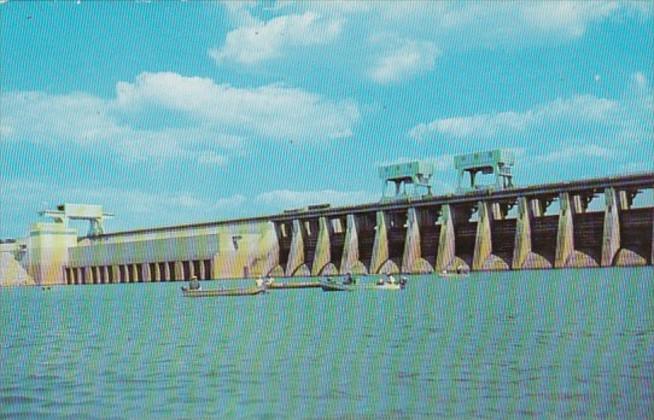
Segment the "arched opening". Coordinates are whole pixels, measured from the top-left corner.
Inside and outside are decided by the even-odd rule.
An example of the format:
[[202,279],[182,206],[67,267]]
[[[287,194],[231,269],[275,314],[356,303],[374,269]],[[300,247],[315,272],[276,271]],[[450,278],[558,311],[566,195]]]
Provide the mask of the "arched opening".
[[140,283],[142,283],[144,281],[143,274],[143,264],[139,264],[141,263],[137,264],[136,265],[136,280]]
[[189,280],[191,275],[190,274],[190,262],[188,261],[183,261],[182,264],[183,272],[182,279],[179,280]]
[[171,281],[175,281],[178,279],[176,278],[175,263],[173,262],[167,262],[168,266],[169,280]]
[[205,279],[204,278],[203,274],[204,274],[202,269],[201,271],[201,261],[199,260],[194,260],[193,262],[192,260],[193,268],[193,272],[196,277],[201,280]]
[[149,263],[150,277],[150,281],[155,282],[159,282],[160,280],[160,276],[157,263]]

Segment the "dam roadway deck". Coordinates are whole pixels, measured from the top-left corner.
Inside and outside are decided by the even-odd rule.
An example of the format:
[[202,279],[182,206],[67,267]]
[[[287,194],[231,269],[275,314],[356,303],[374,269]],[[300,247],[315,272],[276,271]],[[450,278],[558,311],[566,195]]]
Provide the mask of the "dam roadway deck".
[[[69,248],[69,259],[63,268],[62,283],[75,284],[185,280],[195,275],[203,279],[236,278],[270,275],[279,277],[332,275],[348,273],[424,273],[445,271],[465,267],[475,271],[649,265],[654,259],[654,206],[633,206],[634,196],[654,189],[654,172],[517,187],[495,191],[481,190],[460,194],[403,198],[353,206],[333,207],[318,205],[267,216],[125,231],[80,238],[76,247]],[[602,210],[591,210],[590,201],[603,195]],[[547,209],[554,202],[558,202],[558,208]]]
[[429,197],[409,198],[384,202],[367,203],[353,206],[333,207],[253,217],[189,224],[139,229],[108,233],[92,237],[85,237],[79,238],[96,241],[108,238],[137,234],[157,233],[181,229],[202,228],[231,224],[268,221],[279,222],[292,220],[298,217],[305,218],[314,218],[324,216],[336,216],[345,214],[406,209],[410,207],[424,207],[447,204],[473,203],[482,200],[507,200],[516,199],[520,196],[557,196],[562,192],[575,193],[599,193],[610,187],[619,190],[641,190],[654,188],[654,172],[647,172],[622,176],[595,178],[574,181],[539,184],[492,192],[483,190],[461,194],[438,195]]

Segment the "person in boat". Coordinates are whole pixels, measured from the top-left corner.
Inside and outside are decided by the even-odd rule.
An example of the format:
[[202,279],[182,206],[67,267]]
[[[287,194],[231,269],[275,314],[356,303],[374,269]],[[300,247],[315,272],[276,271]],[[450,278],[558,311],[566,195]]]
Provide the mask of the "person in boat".
[[401,286],[405,286],[407,284],[408,278],[405,276],[401,276],[400,279],[399,283]]
[[460,274],[467,274],[468,272],[467,267],[462,265],[459,265],[458,267],[457,265],[456,274],[462,275]]
[[200,284],[198,279],[196,276],[192,276],[190,281],[189,288],[191,290],[200,290]]
[[353,278],[351,274],[351,273],[348,272],[344,281],[343,280],[343,284],[349,285],[357,283],[356,282]]
[[380,277],[376,283],[376,285],[381,286],[383,286],[386,280],[387,275],[383,275],[385,276]]
[[395,280],[394,276],[391,275],[387,277],[387,283],[390,284],[396,284],[396,278]]

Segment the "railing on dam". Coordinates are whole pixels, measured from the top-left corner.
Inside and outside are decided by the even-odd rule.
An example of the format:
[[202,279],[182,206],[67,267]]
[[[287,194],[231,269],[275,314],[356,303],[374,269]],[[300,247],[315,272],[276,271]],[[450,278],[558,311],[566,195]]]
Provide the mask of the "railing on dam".
[[[468,268],[474,271],[648,265],[654,260],[654,207],[636,207],[632,204],[637,195],[654,188],[654,173],[646,173],[539,185],[496,191],[477,191],[466,194],[426,197],[337,208],[322,207],[264,217],[116,233],[85,239],[87,247],[102,247],[109,243],[138,240],[149,241],[154,237],[208,232],[220,238],[212,252],[195,251],[203,261],[203,278],[231,278],[261,275],[288,276],[311,276],[353,273],[426,273]],[[96,263],[90,268],[81,261],[66,268],[68,283],[90,283],[78,279],[112,279],[114,283],[139,277],[121,274],[121,264]],[[171,267],[178,262],[163,261],[154,254],[140,262],[141,267],[125,269],[145,273],[142,278],[171,280],[187,278],[188,271]],[[603,196],[602,208],[593,210],[589,203],[597,196]],[[173,279],[173,272],[182,273]]]

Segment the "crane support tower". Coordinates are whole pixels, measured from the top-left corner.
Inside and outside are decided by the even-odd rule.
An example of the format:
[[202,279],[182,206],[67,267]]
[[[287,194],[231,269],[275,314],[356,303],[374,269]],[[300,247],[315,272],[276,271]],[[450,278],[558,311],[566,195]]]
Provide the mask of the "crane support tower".
[[113,217],[114,215],[110,213],[105,213],[102,206],[98,205],[80,204],[74,204],[66,203],[57,206],[56,210],[44,210],[38,213],[42,216],[50,217],[57,223],[62,223],[68,228],[68,220],[87,220],[89,224],[88,236],[96,236],[104,234],[104,219]]
[[[379,168],[379,175],[383,182],[383,188],[382,201],[404,198],[411,196],[417,197],[425,195],[431,196],[431,188],[430,181],[434,170],[432,162],[423,160],[415,160],[417,161],[402,162],[381,166]],[[395,184],[394,196],[389,197],[385,194],[389,183]],[[407,190],[407,185],[411,185],[413,187]]]
[[[513,152],[508,150],[501,150],[496,150],[460,155],[454,157],[455,168],[458,172],[457,189],[457,193],[463,193],[485,189],[492,190],[500,190],[514,187],[511,170],[515,160]],[[494,184],[479,184],[475,176],[480,172],[483,174],[493,174],[494,178]],[[466,172],[470,174],[470,186],[464,186],[464,180]]]

